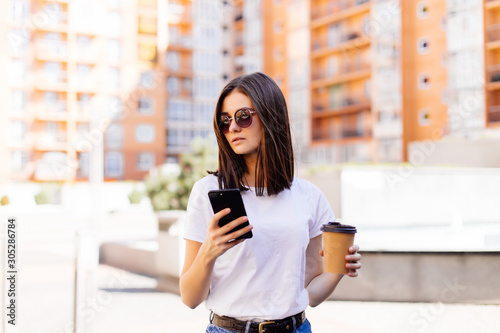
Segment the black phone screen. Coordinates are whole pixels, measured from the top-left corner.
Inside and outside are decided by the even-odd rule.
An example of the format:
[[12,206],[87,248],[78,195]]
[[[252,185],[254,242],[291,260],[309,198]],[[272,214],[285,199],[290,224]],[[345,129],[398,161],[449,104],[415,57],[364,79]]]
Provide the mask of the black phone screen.
[[[219,220],[219,226],[221,227],[234,220],[239,217],[247,215],[245,209],[241,195],[239,189],[224,189],[218,190],[209,191],[208,194],[214,213],[216,213],[226,208],[230,208],[231,212]],[[239,225],[227,233],[231,233],[244,227],[250,224],[248,221]],[[252,231],[250,231],[237,238],[238,239],[250,238],[253,237]]]

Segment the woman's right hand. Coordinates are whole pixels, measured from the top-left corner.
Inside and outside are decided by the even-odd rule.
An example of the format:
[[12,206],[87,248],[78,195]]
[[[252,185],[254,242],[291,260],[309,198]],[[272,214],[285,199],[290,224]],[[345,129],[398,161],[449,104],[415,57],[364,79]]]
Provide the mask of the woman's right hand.
[[249,225],[239,230],[233,232],[225,235],[230,231],[239,225],[249,220],[246,216],[240,217],[221,227],[218,224],[220,219],[230,213],[230,209],[227,208],[215,214],[209,224],[206,239],[202,246],[202,250],[205,254],[207,259],[213,261],[223,254],[231,248],[245,241],[245,239],[235,240],[237,238],[253,229],[253,226]]

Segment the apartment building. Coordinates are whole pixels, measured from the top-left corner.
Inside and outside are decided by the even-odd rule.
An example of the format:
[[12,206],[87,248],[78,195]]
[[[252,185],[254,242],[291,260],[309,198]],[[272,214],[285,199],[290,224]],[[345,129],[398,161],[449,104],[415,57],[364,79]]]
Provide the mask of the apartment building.
[[89,179],[90,153],[102,151],[102,158],[92,159],[94,167],[101,160],[105,180],[141,179],[149,169],[164,160],[165,150],[163,83],[157,72],[158,55],[156,51],[156,1],[141,0],[134,4],[116,1],[14,0],[3,0],[1,40],[2,52],[0,64],[3,73],[7,73],[8,80],[3,80],[0,92],[6,107],[1,113],[4,137],[0,143],[3,165],[2,180],[69,181]]
[[193,138],[200,137],[215,142],[215,136],[213,132],[213,114],[216,102],[224,83],[229,79],[229,70],[223,68],[224,56],[223,36],[224,32],[224,13],[226,9],[218,0],[199,0],[195,1],[186,0],[169,3],[167,9],[168,21],[168,43],[165,59],[163,66],[167,73],[166,86],[167,94],[166,117],[167,146],[166,147],[167,159],[175,161],[179,154],[190,151],[190,144]]
[[[486,88],[485,103],[485,123],[488,128],[497,129],[500,127],[500,43],[500,1],[496,0],[487,0],[484,4],[484,62]],[[462,4],[463,12],[468,10],[467,5]],[[468,5],[474,7],[478,6]]]

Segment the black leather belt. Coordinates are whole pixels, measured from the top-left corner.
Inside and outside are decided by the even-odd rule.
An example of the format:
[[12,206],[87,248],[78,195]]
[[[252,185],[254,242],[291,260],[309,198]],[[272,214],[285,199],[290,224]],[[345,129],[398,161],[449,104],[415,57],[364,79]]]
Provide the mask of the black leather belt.
[[[248,333],[284,333],[293,332],[294,329],[300,327],[305,320],[305,311],[300,313],[283,319],[267,321],[259,323],[260,322],[251,322]],[[214,314],[212,322],[215,325],[239,333],[245,333],[247,322],[236,319],[231,317],[221,316]],[[295,328],[294,327],[293,318],[295,318]]]

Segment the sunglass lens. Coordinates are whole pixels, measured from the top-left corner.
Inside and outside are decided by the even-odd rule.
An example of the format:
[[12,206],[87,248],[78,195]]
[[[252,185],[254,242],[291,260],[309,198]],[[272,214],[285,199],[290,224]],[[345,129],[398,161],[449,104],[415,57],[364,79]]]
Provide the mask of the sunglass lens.
[[239,110],[235,116],[236,123],[237,123],[239,127],[246,128],[250,126],[252,122],[251,114],[250,111],[246,110]]
[[226,133],[229,131],[230,123],[230,121],[228,117],[226,116],[221,116],[219,120],[219,125],[221,132]]

